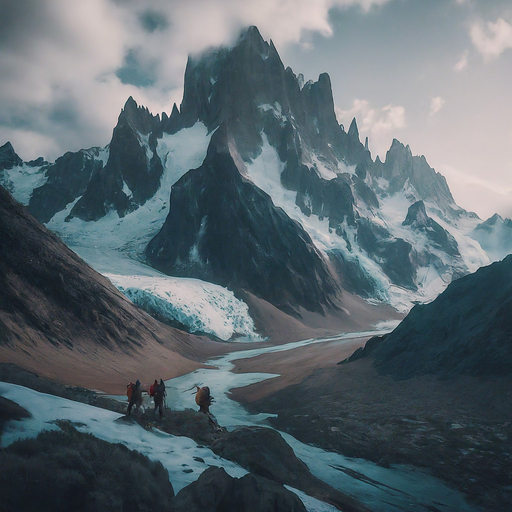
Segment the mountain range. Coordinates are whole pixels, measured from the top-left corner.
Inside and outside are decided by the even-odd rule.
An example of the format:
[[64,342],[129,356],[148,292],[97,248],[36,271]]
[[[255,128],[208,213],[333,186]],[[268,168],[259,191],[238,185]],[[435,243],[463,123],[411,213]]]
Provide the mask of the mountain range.
[[29,212],[100,272],[116,274],[146,272],[148,267],[169,276],[199,279],[232,290],[238,298],[249,294],[298,319],[309,313],[351,315],[347,297],[360,297],[369,305],[386,304],[405,314],[414,303],[431,301],[451,282],[505,255],[512,246],[511,220],[494,217],[485,222],[456,204],[444,177],[429,166],[424,156],[414,156],[409,147],[394,139],[384,161],[371,156],[368,140],[361,142],[355,118],[347,131],[336,119],[330,79],[325,73],[309,83],[283,64],[274,45],[263,40],[256,27],[247,28],[233,47],[214,48],[187,60],[183,98],[179,109],[175,104],[170,114],[154,115],[130,97],[122,108],[109,145],[66,153],[51,164],[42,158],[24,163],[9,143],[0,148],[0,182]]

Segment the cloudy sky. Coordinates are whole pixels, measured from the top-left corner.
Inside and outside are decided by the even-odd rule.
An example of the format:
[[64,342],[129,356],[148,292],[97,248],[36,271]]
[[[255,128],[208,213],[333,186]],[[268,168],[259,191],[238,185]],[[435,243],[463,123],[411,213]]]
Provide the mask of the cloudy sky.
[[9,139],[22,159],[27,160],[42,156],[52,161],[66,151],[108,144],[121,108],[130,94],[154,113],[170,112],[174,102],[180,103],[187,54],[199,52],[210,45],[231,44],[242,26],[257,25],[265,40],[273,39],[285,65],[315,81],[323,71],[330,74],[339,121],[348,128],[351,118],[356,117],[362,138],[368,135],[371,154],[383,158],[394,137],[409,145],[414,155],[424,154],[431,166],[446,177],[458,204],[486,218],[495,212],[512,217],[512,99],[508,88],[512,83],[512,1],[506,0],[261,0],[254,2],[239,0],[0,0],[0,145]]

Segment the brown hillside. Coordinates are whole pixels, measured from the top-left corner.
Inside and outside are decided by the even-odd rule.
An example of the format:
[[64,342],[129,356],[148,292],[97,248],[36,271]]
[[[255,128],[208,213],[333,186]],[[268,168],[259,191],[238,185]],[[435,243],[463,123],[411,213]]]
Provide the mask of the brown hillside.
[[139,378],[143,383],[150,382],[155,378],[168,378],[188,372],[199,366],[197,359],[220,351],[220,347],[213,342],[178,331],[160,323],[128,301],[110,282],[91,268],[47,229],[36,221],[6,190],[0,187],[0,362],[13,362],[44,377],[61,382],[115,393],[124,391],[128,380]]

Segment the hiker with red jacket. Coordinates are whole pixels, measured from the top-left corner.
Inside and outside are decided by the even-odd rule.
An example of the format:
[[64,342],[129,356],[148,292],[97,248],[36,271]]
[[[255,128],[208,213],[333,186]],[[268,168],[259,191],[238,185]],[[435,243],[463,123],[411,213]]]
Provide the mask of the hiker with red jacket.
[[158,383],[156,379],[155,379],[154,383],[150,386],[149,393],[150,398],[155,396],[156,389],[158,385]]

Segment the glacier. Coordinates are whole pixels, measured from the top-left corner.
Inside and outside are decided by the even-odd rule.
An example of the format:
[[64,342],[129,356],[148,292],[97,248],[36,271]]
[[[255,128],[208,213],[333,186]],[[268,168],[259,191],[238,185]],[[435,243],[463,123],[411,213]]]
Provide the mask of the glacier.
[[249,314],[247,305],[242,301],[236,298],[231,291],[217,285],[196,279],[163,276],[119,275],[106,273],[105,275],[114,285],[136,305],[157,317],[179,322],[187,327],[190,332],[211,334],[224,341],[228,341],[236,338],[236,341],[262,341],[261,337],[256,333],[253,321]]

